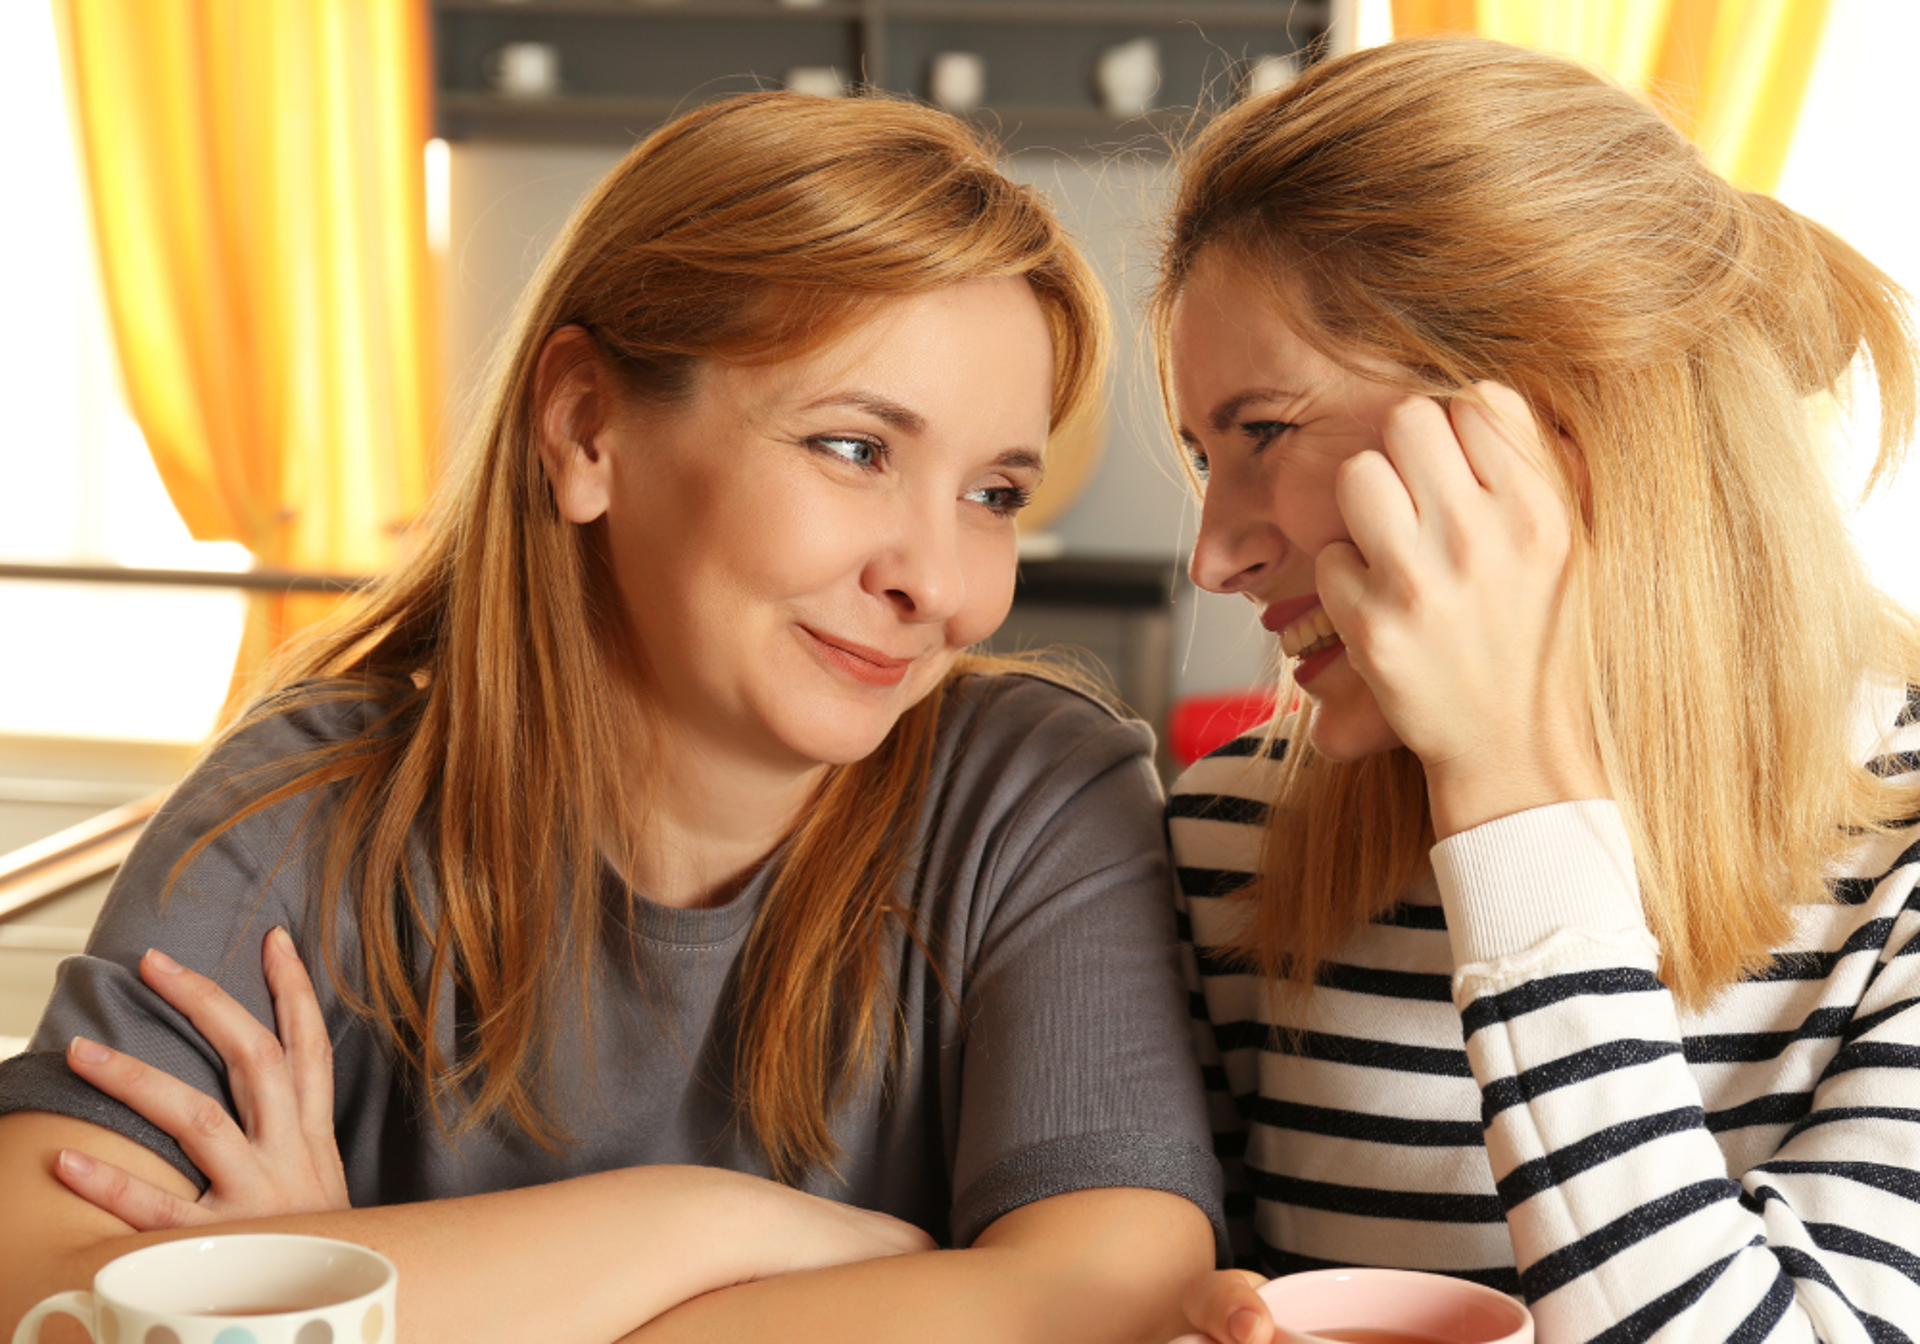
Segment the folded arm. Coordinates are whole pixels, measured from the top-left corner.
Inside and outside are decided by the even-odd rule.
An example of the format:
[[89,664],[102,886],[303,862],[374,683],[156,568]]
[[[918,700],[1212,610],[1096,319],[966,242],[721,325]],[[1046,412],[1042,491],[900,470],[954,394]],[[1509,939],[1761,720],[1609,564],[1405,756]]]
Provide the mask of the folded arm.
[[766,1279],[702,1296],[664,1315],[630,1337],[625,1344],[694,1344],[712,1340],[775,1339],[803,1344],[858,1338],[876,1344],[970,1344],[985,1339],[1001,1344],[1161,1344],[1182,1331],[1181,1295],[1214,1261],[1214,1234],[1208,1217],[1185,1198],[1162,1192],[1127,1188],[1086,1190],[1036,1201],[997,1219],[969,1249],[903,1256]]
[[[904,1225],[733,1172],[681,1165],[618,1170],[536,1187],[417,1204],[292,1214],[224,1223],[221,1230],[298,1232],[342,1238],[371,1246],[394,1259],[401,1273],[400,1322],[402,1338],[516,1342],[536,1337],[559,1344],[607,1344],[685,1299],[752,1278],[923,1247],[926,1239]],[[38,1300],[54,1292],[87,1287],[100,1265],[143,1244],[205,1233],[200,1227],[141,1233],[68,1189],[54,1173],[60,1150],[81,1150],[190,1204],[199,1192],[169,1163],[118,1133],[69,1117],[25,1111],[0,1117],[0,1179],[8,1214],[0,1223],[0,1335]]]

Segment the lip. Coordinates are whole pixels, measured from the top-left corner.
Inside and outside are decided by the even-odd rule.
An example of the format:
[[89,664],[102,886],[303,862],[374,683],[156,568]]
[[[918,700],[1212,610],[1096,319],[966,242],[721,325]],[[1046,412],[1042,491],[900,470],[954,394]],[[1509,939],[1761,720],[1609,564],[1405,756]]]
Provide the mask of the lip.
[[798,628],[807,638],[806,643],[825,664],[864,684],[876,686],[893,686],[900,683],[916,659],[912,657],[893,657],[873,648],[836,636],[828,636],[802,623]]
[[1332,646],[1301,658],[1294,664],[1292,675],[1294,684],[1304,690],[1329,666],[1347,651],[1343,643],[1336,642]]
[[1311,592],[1298,597],[1285,599],[1264,606],[1259,613],[1259,623],[1271,633],[1277,635],[1287,626],[1320,606],[1321,602],[1316,593]]

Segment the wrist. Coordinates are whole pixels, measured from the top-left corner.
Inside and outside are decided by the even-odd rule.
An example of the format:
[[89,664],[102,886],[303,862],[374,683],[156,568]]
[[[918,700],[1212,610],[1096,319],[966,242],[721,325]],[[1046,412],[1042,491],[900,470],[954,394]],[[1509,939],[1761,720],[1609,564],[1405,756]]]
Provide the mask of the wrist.
[[1504,817],[1436,844],[1431,853],[1457,969],[1489,964],[1540,948],[1571,929],[1606,938],[1645,939],[1646,933],[1631,842],[1620,810],[1608,801],[1580,801]]
[[685,1164],[665,1164],[621,1169],[619,1203],[627,1216],[637,1209],[646,1214],[635,1226],[647,1243],[644,1252],[673,1266],[683,1298],[752,1280],[763,1275],[770,1259],[777,1254],[783,1229],[777,1197],[788,1192],[771,1182],[736,1171]]
[[1526,810],[1570,802],[1611,799],[1614,794],[1593,751],[1489,751],[1424,764],[1428,799],[1437,840],[1445,840],[1464,831]]

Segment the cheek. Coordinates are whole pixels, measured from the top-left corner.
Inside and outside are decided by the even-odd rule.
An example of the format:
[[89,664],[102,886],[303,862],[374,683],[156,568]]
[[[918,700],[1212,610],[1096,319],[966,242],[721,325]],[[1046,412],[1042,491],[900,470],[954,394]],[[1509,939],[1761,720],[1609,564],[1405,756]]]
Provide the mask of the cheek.
[[1279,473],[1275,482],[1275,512],[1281,516],[1283,528],[1302,546],[1312,551],[1332,542],[1347,539],[1347,528],[1336,495],[1337,462],[1319,460],[1301,464],[1292,470]]
[[818,483],[801,474],[786,488],[740,490],[724,521],[707,540],[709,545],[723,551],[735,581],[745,590],[764,597],[794,597],[815,591],[858,570],[861,540],[872,532],[866,520],[848,500],[817,488]]
[[994,633],[1005,620],[1011,606],[1017,571],[1017,553],[1012,536],[982,535],[966,539],[962,545],[961,564],[966,587],[966,598],[961,607],[947,623],[947,643],[955,649],[979,642]]

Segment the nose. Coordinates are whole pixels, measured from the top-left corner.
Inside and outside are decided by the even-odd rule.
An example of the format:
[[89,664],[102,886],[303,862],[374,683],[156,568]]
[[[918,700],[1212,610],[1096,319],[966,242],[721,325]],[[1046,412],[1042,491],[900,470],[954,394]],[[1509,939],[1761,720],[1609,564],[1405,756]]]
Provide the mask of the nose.
[[1250,504],[1249,491],[1237,490],[1216,475],[1203,494],[1199,531],[1189,563],[1189,575],[1196,586],[1214,593],[1233,593],[1245,590],[1284,559],[1287,543],[1278,526]]
[[950,498],[945,506],[911,510],[872,552],[862,576],[866,590],[887,600],[901,620],[917,624],[942,624],[960,611],[966,599],[966,582],[960,549],[959,529]]

